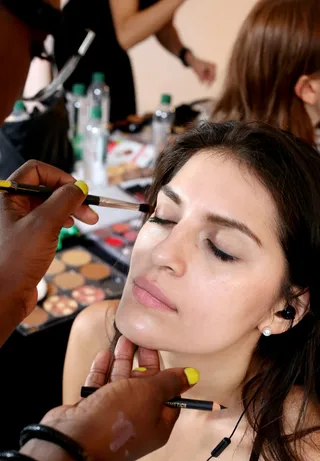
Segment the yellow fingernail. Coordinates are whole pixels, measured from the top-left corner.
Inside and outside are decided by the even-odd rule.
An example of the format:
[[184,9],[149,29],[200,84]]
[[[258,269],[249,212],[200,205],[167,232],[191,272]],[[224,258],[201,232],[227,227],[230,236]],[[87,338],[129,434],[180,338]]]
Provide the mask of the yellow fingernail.
[[184,371],[190,385],[194,385],[195,384],[199,381],[200,377],[200,374],[198,370],[194,368],[185,368]]
[[85,182],[81,180],[78,180],[73,184],[77,187],[82,191],[84,195],[87,195],[88,194],[88,190],[89,190],[88,186]]
[[6,188],[10,188],[12,185],[11,181],[5,180],[0,180],[0,187]]
[[143,367],[137,367],[139,368],[136,368],[132,371],[135,372],[142,372],[142,373],[147,371],[147,368]]

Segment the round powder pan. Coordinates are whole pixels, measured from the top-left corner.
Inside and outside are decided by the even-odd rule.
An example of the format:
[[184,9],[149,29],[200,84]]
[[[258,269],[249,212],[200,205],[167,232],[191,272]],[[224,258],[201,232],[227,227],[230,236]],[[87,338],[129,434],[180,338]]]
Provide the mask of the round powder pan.
[[68,290],[72,290],[81,286],[84,285],[85,281],[84,277],[80,274],[75,272],[64,272],[64,273],[56,275],[53,280],[56,285],[61,289]]
[[111,274],[111,267],[101,263],[91,263],[84,265],[80,270],[81,274],[88,279],[97,281],[109,278]]
[[109,236],[111,237],[106,238],[105,241],[106,244],[114,248],[121,248],[126,245],[122,238],[115,237]]
[[74,313],[78,308],[78,304],[75,300],[70,298],[66,296],[52,296],[46,300],[43,304],[43,308],[53,316],[60,317],[70,315]]
[[47,275],[52,276],[53,276],[60,273],[65,271],[65,265],[62,261],[57,258],[54,258],[54,259],[49,267],[47,271]]
[[72,249],[67,251],[66,251],[62,254],[61,258],[64,263],[74,267],[79,267],[90,262],[92,258],[90,253],[83,249]]
[[100,288],[95,287],[93,286],[85,285],[77,289],[72,291],[72,296],[75,300],[81,304],[86,305],[87,305],[104,300],[106,296],[104,291]]
[[127,223],[117,223],[113,225],[112,224],[111,228],[114,233],[122,235],[129,231],[130,231],[130,225]]
[[136,241],[138,234],[136,231],[131,231],[133,230],[129,231],[124,234],[124,238],[131,244],[132,244]]
[[21,322],[21,325],[25,328],[33,328],[38,327],[45,323],[48,319],[49,317],[46,311],[45,311],[41,308],[37,306],[36,306],[32,312]]

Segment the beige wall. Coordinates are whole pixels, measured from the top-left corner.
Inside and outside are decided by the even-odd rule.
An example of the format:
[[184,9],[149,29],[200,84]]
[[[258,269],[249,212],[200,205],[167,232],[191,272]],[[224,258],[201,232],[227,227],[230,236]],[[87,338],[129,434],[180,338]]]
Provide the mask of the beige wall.
[[[228,57],[236,35],[243,20],[256,1],[257,0],[186,0],[185,4],[178,10],[175,21],[184,44],[192,49],[194,53],[203,58],[217,63],[218,68],[217,81],[209,88],[201,84],[191,70],[184,67],[179,60],[171,55],[159,45],[155,39],[151,38],[133,48],[130,53],[136,78],[136,86],[139,112],[153,111],[159,101],[160,93],[169,92],[173,94],[175,105],[200,98],[216,96],[221,88]],[[25,94],[29,96],[43,87],[48,80],[49,74],[45,63],[35,60],[27,82]]]
[[161,93],[170,91],[174,97],[174,105],[204,97],[211,97],[217,95],[221,87],[229,54],[236,35],[243,20],[256,1],[257,0],[186,0],[185,4],[181,7],[176,16],[176,24],[184,44],[192,49],[194,53],[205,59],[215,61],[218,67],[217,79],[213,86],[209,88],[201,84],[191,70],[187,69],[180,64],[179,60],[172,56],[161,47],[153,37],[134,47],[130,53],[136,78],[138,108],[140,112],[151,111],[156,107]]

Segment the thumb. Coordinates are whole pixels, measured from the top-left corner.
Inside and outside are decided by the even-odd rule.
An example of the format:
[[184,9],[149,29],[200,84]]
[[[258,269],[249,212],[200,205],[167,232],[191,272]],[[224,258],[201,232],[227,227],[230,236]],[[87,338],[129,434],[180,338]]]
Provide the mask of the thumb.
[[[159,373],[152,378],[154,380],[157,387],[157,394],[163,403],[173,398],[178,396],[189,389],[199,381],[200,375],[198,371],[194,368],[186,368],[184,369],[168,369]],[[177,409],[164,406],[161,415],[161,423],[163,428],[170,433],[179,416],[179,410]]]
[[80,180],[73,183],[69,183],[55,190],[51,196],[42,204],[35,209],[31,214],[35,220],[48,230],[58,233],[61,229],[66,221],[82,204],[88,193],[88,187],[86,183]]

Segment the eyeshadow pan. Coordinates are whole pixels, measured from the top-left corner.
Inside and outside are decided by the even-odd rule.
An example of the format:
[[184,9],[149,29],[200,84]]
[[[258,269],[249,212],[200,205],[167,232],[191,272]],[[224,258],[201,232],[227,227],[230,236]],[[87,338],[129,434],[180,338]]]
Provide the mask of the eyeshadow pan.
[[124,283],[122,279],[120,277],[117,277],[110,279],[103,285],[107,294],[110,296],[112,296],[119,295],[122,291],[124,287]]
[[96,263],[89,263],[91,264],[87,264],[80,269],[81,274],[88,278],[88,279],[95,280],[101,280],[109,277],[111,273],[111,268],[108,266],[104,264]]
[[123,234],[129,231],[130,229],[130,227],[128,223],[117,223],[113,225],[112,226],[112,231],[118,234]]
[[89,252],[86,251],[81,249],[72,249],[74,250],[69,250],[63,253],[61,259],[67,264],[75,267],[79,267],[90,262],[92,258]]
[[123,247],[124,245],[124,241],[122,239],[115,237],[108,237],[105,241],[105,243],[113,247]]
[[105,292],[100,288],[95,287],[87,285],[85,285],[75,290],[73,290],[72,295],[73,298],[80,303],[88,305],[105,299]]
[[54,316],[64,316],[69,315],[73,313],[78,309],[78,305],[76,301],[68,297],[64,296],[52,296],[45,301],[43,305],[44,309],[48,312]]
[[63,289],[69,290],[77,288],[82,285],[83,285],[85,281],[83,276],[80,274],[73,272],[65,272],[63,273],[55,276],[54,281],[55,284],[59,287]]
[[139,230],[142,226],[143,223],[141,219],[136,218],[136,219],[130,221],[130,227],[135,230]]
[[48,319],[48,314],[41,308],[37,306],[36,306],[32,312],[21,322],[21,325],[27,328],[40,326],[42,324]]
[[65,264],[60,260],[56,258],[54,258],[54,259],[49,267],[47,271],[47,275],[55,275],[64,271],[65,269]]
[[136,240],[138,233],[135,231],[130,231],[125,233],[124,238],[130,243],[134,243]]
[[53,295],[57,294],[58,289],[56,285],[52,283],[49,282],[48,284],[47,297],[53,296]]

